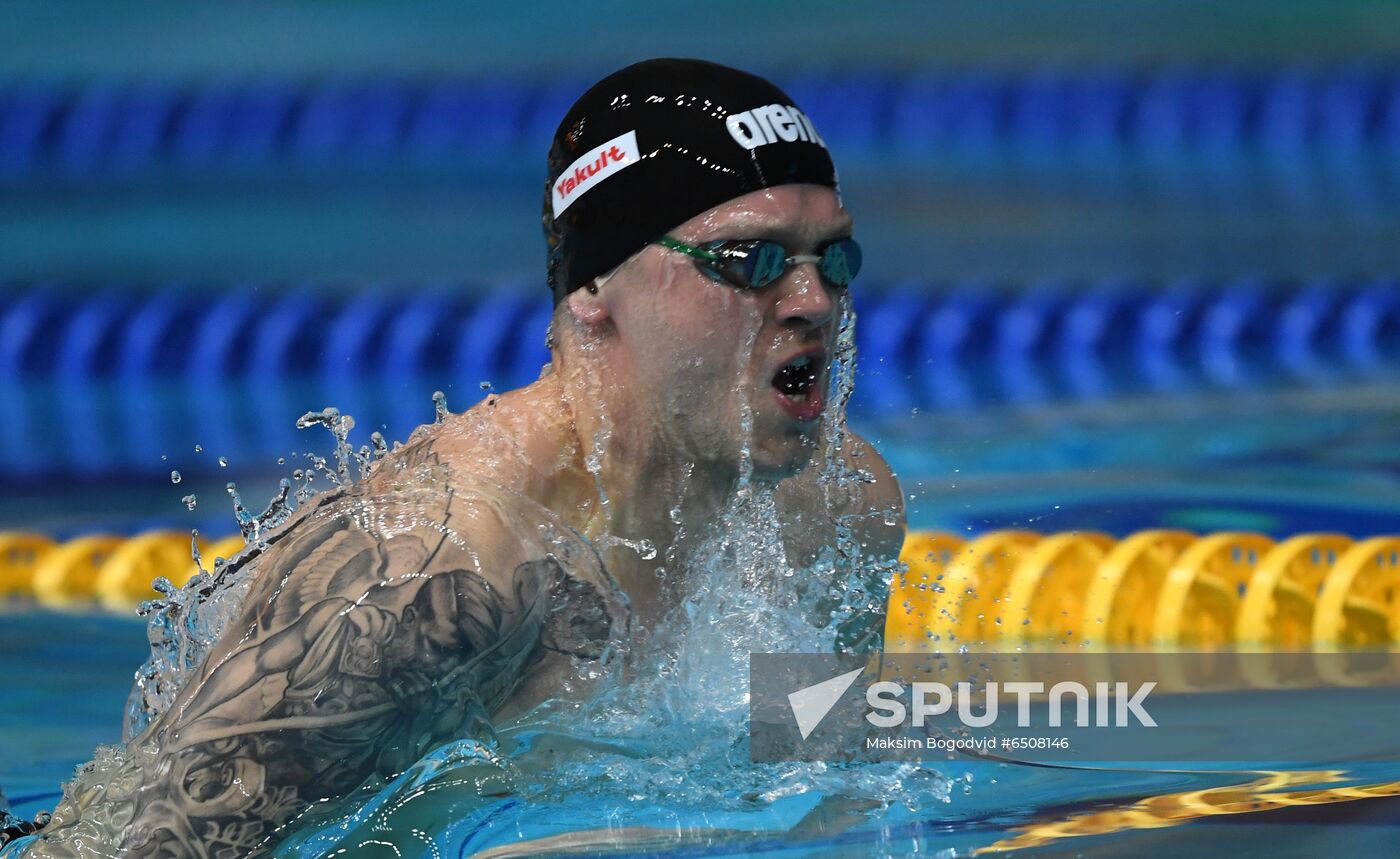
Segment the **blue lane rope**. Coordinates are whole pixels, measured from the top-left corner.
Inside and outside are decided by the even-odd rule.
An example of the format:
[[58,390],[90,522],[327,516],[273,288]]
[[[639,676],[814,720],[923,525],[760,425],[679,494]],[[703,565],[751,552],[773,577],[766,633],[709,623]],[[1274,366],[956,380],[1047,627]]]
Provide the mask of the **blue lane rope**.
[[[1259,161],[1270,180],[1291,188],[1315,182],[1321,170],[1342,191],[1376,191],[1377,183],[1347,180],[1386,170],[1386,160],[1400,150],[1400,69],[1374,63],[1359,63],[1250,70],[1225,66],[1137,68],[1034,68],[1018,73],[992,69],[926,70],[898,74],[878,69],[774,75],[804,107],[842,157],[910,161],[974,172],[981,168],[1038,176],[1112,177],[1127,166],[1157,174],[1166,187],[1198,188],[1202,180],[1229,185],[1249,173],[1243,168]],[[522,79],[424,80],[389,78],[302,80],[126,81],[98,78],[81,83],[23,79],[0,82],[0,181],[55,175],[78,179],[130,174],[170,167],[182,172],[243,170],[271,164],[303,170],[376,170],[399,164],[446,168],[471,164],[474,152],[541,152],[566,109],[590,81],[565,75],[547,84]]]
[[[333,404],[354,415],[362,428],[398,438],[431,416],[430,392],[443,389],[456,410],[479,400],[486,380],[498,391],[529,383],[550,358],[543,341],[552,310],[544,288],[524,282],[477,288],[455,283],[381,284],[361,289],[340,285],[243,284],[222,292],[205,284],[168,284],[161,287],[42,283],[9,285],[0,295],[0,427],[28,456],[8,459],[5,474],[146,472],[159,467],[147,454],[197,441],[230,457],[278,456],[307,446],[291,422],[305,411]],[[1186,278],[1164,284],[1128,279],[1042,283],[1018,288],[984,282],[871,284],[856,294],[859,383],[853,410],[871,415],[1099,399],[1125,395],[1400,381],[1400,279],[1326,278],[1293,283],[1244,277],[1231,279]]]

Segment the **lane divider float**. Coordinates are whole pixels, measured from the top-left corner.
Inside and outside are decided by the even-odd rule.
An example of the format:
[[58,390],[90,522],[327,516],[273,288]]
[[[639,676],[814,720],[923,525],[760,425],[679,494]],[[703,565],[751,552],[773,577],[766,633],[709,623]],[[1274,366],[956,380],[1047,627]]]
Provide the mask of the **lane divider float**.
[[1335,651],[1400,646],[1400,536],[1380,536],[1357,541],[1332,533],[1301,534],[1279,542],[1252,532],[1224,532],[1200,536],[1184,531],[1163,529],[1140,532],[1119,540],[1094,532],[1070,532],[1047,535],[1018,530],[993,531],[968,540],[946,533],[911,532],[900,558],[909,568],[892,583],[886,647],[891,651],[955,651],[961,648],[1015,649],[1030,646],[1078,649],[1187,650]]
[[[551,357],[543,341],[551,310],[545,291],[526,283],[360,285],[309,283],[274,289],[244,283],[196,297],[185,284],[13,283],[0,290],[0,383],[13,382],[13,396],[0,399],[0,418],[27,456],[0,465],[0,473],[38,478],[64,474],[159,473],[167,468],[158,458],[133,453],[182,447],[191,428],[205,447],[236,459],[284,455],[303,439],[288,419],[315,401],[335,403],[362,425],[385,426],[390,437],[403,437],[430,414],[429,391],[475,391],[483,380],[500,390],[534,381]],[[1192,396],[1238,390],[1329,389],[1346,385],[1393,385],[1400,369],[1400,278],[1282,279],[1188,277],[1164,282],[1115,278],[1023,284],[906,282],[862,289],[855,298],[861,377],[850,406],[855,413],[878,415],[1095,401],[1141,396]],[[73,392],[75,408],[120,392],[115,411],[80,415],[54,426],[49,392]],[[224,417],[251,384],[270,402],[248,432],[232,432]],[[171,415],[193,415],[195,426],[181,428]],[[193,472],[214,470],[213,461],[188,463]]]
[[[103,534],[85,535],[60,543],[35,532],[0,532],[0,598],[8,599],[11,605],[28,603],[50,609],[105,609],[127,613],[142,601],[160,596],[150,585],[160,575],[182,587],[198,570],[191,553],[192,543],[189,533],[171,530],[158,530],[127,537]],[[245,544],[240,534],[213,541],[195,539],[202,557],[210,564],[217,557],[231,558]]]
[[[900,559],[909,568],[892,581],[886,639],[889,651],[923,652],[977,648],[1047,647],[1170,651],[1227,648],[1267,651],[1333,651],[1400,646],[1400,536],[1380,536],[1359,540],[1335,533],[1300,534],[1281,541],[1254,532],[1222,532],[1204,535],[1173,529],[1152,529],[1119,539],[1093,531],[1042,534],[1026,530],[997,530],[968,539],[950,533],[915,531],[908,534]],[[36,532],[0,532],[0,596],[13,606],[124,611],[157,596],[150,583],[160,575],[181,586],[197,572],[189,533],[160,529],[134,536],[84,535],[61,543]],[[240,535],[214,540],[194,539],[206,563],[233,556],[244,544]]]

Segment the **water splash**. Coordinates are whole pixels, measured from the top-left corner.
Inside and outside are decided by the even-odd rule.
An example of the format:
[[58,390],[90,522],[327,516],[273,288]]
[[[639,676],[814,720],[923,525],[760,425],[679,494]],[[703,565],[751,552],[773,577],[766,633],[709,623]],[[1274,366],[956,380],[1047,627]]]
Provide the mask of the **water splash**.
[[[347,437],[356,424],[350,415],[342,415],[339,410],[333,407],[329,407],[316,412],[308,412],[298,419],[295,426],[300,430],[316,426],[324,426],[333,434],[335,441],[334,455],[336,463],[336,470],[332,473],[326,468],[324,459],[307,454],[319,471],[323,470],[340,487],[352,482],[350,471],[353,453]],[[437,402],[438,391],[434,398]]]
[[[137,612],[148,619],[147,636],[152,652],[137,674],[127,707],[123,736],[130,742],[165,711],[190,673],[199,665],[241,603],[252,582],[242,566],[229,564],[230,559],[215,558],[212,572],[206,571],[197,545],[197,531],[192,534],[191,555],[199,571],[183,588],[177,588],[167,579],[157,579],[153,586],[161,597],[143,603]],[[310,499],[316,491],[312,485],[316,472],[326,475],[334,487],[352,483],[351,465],[354,461],[359,478],[367,476],[388,447],[379,432],[371,435],[371,444],[354,453],[347,439],[356,422],[333,407],[303,415],[296,423],[298,428],[325,427],[333,434],[336,465],[333,471],[324,458],[308,453],[312,468],[294,470],[291,478],[280,479],[278,489],[261,513],[254,514],[247,506],[235,482],[225,485],[245,547],[240,553],[266,548],[268,536],[292,517],[299,505]],[[188,494],[182,501],[193,510],[196,497]],[[180,483],[180,472],[172,470],[172,483]],[[224,466],[227,458],[219,457],[219,465]]]
[[891,522],[894,511],[867,509],[862,497],[863,487],[876,481],[871,470],[846,462],[866,455],[863,446],[851,447],[847,437],[847,412],[855,381],[857,352],[855,338],[856,315],[849,292],[840,295],[840,315],[833,354],[827,409],[823,415],[822,438],[825,459],[817,482],[823,489],[827,511],[856,510],[860,513],[830,516],[834,532],[835,573],[822,610],[838,628],[838,647],[843,650],[873,650],[882,647],[883,628],[871,620],[883,617],[882,611],[887,602],[889,583],[898,566],[863,558],[856,532],[857,521],[873,514]]
[[198,529],[191,529],[191,556],[195,564],[197,571],[201,573],[205,571],[203,563],[202,553],[199,547],[199,533]]
[[297,504],[302,504],[315,494],[316,490],[312,486],[314,479],[314,473],[309,469],[294,469],[291,480],[298,485],[294,493],[294,497]]
[[[739,428],[741,443],[738,466],[739,472],[737,490],[741,495],[747,493],[752,480],[754,465],[752,447],[753,443],[754,411],[750,389],[746,386],[740,386],[738,390]],[[754,313],[749,316],[749,323],[744,337],[741,341],[736,359],[738,367],[746,367],[749,363],[762,326],[762,317]]]
[[[608,677],[581,703],[563,698],[547,702],[496,730],[513,752],[499,764],[515,786],[507,805],[494,805],[488,796],[461,796],[475,762],[459,773],[441,772],[435,792],[388,788],[374,799],[379,812],[370,823],[360,811],[324,822],[315,842],[324,849],[355,844],[355,833],[407,833],[406,819],[443,821],[423,855],[451,852],[466,843],[453,833],[485,814],[506,814],[504,828],[545,835],[566,830],[570,819],[591,821],[688,820],[704,817],[771,819],[778,804],[807,797],[835,797],[872,816],[897,806],[911,812],[948,802],[954,785],[936,766],[899,762],[851,767],[822,763],[753,764],[747,748],[748,660],[750,652],[820,651],[866,648],[878,643],[870,618],[883,619],[882,589],[898,565],[895,560],[863,558],[854,519],[831,515],[836,541],[811,564],[798,568],[787,555],[775,487],[751,480],[751,461],[727,507],[703,525],[698,541],[687,540],[685,501],[693,467],[682,473],[675,501],[665,513],[678,532],[656,573],[679,590],[672,609],[630,653],[625,670]],[[822,437],[825,454],[816,464],[829,510],[857,501],[872,478],[844,433],[845,410],[854,384],[854,313],[844,300]],[[599,482],[610,433],[605,424],[584,454],[585,467]],[[605,533],[597,542],[629,546],[625,539]],[[751,425],[745,424],[742,457],[749,458]],[[414,836],[426,842],[429,834],[415,829]]]
[[[483,765],[477,753],[435,771],[432,791],[416,778],[381,789],[369,803],[343,802],[340,815],[324,817],[280,846],[315,844],[324,856],[371,833],[401,845],[427,841],[420,855],[455,854],[488,813],[507,832],[543,837],[606,821],[666,821],[680,842],[685,826],[704,828],[708,819],[774,821],[783,802],[809,803],[808,797],[836,797],[849,808],[875,816],[896,807],[908,814],[948,802],[955,783],[938,768],[918,761],[852,766],[824,763],[753,764],[747,751],[748,661],[750,652],[829,651],[839,646],[840,623],[811,623],[826,597],[825,582],[837,572],[833,554],[809,568],[795,570],[784,548],[783,522],[774,487],[755,482],[747,493],[735,493],[692,550],[674,562],[685,570],[679,600],[641,647],[630,651],[625,669],[610,675],[581,703],[556,698],[497,728],[506,755],[491,764],[492,784],[511,786],[508,800],[479,789]],[[436,820],[432,832],[409,830],[422,820]]]
[[594,436],[589,450],[584,458],[585,468],[593,478],[595,492],[605,525],[610,526],[611,500],[602,481],[603,462],[607,444],[612,435],[610,422],[605,421],[603,426]]
[[609,547],[619,547],[634,551],[641,560],[654,560],[658,554],[657,548],[652,541],[645,539],[630,539],[608,534],[600,537],[597,542],[600,546]]
[[136,737],[170,705],[187,677],[197,668],[237,609],[251,584],[250,577],[231,575],[227,559],[215,557],[212,573],[205,571],[196,532],[192,533],[191,555],[200,570],[182,587],[177,587],[165,577],[158,577],[151,585],[161,596],[141,604],[137,614],[148,618],[147,637],[152,652],[137,672],[127,705],[122,739],[129,742]]
[[[685,554],[668,552],[663,567],[678,571],[679,600],[626,665],[583,702],[552,700],[498,729],[500,735],[523,742],[515,758],[487,760],[492,769],[513,774],[513,805],[535,818],[562,801],[596,819],[635,813],[639,802],[737,812],[758,812],[788,797],[810,794],[843,796],[882,807],[947,801],[947,781],[933,769],[908,763],[855,770],[820,763],[753,765],[747,753],[747,658],[752,651],[827,651],[869,644],[869,629],[859,623],[877,601],[880,588],[869,583],[888,580],[889,567],[862,559],[853,521],[832,516],[836,540],[813,564],[798,569],[787,558],[774,487],[752,481],[752,407],[743,402],[740,490]],[[199,665],[247,593],[251,566],[218,558],[211,574],[201,570],[183,590],[159,581],[162,598],[143,605],[153,654],[138,676],[129,705],[125,737],[134,738],[169,706],[183,681]],[[369,474],[388,446],[377,432],[356,452],[347,440],[355,421],[332,408],[304,414],[297,427],[325,426],[335,438],[335,463],[308,453],[309,468],[295,470],[261,515],[252,515],[230,483],[236,518],[251,552],[313,494],[314,476],[323,474],[330,486],[344,486]],[[870,474],[848,464],[844,417],[854,379],[854,314],[844,296],[822,434],[825,451],[819,482],[829,509],[836,510],[867,484]],[[387,786],[368,804],[363,796],[338,803],[321,833],[344,833],[362,823],[393,828],[394,818],[369,811],[406,808],[427,794],[418,775]],[[472,782],[457,770],[484,765],[480,748],[476,747],[420,766],[440,786]],[[606,422],[584,457],[587,469],[598,481],[611,428]],[[656,547],[614,535],[603,536],[649,560],[656,558]],[[687,471],[668,519],[682,525]],[[443,807],[445,822],[471,819],[461,802]],[[436,424],[448,419],[445,395],[434,393]],[[531,744],[532,736],[562,737],[562,743]],[[415,815],[435,817],[420,806]]]
[[[853,520],[832,515],[836,544],[799,570],[787,556],[775,488],[742,479],[753,472],[741,469],[741,484],[724,511],[710,522],[699,544],[684,557],[667,556],[665,567],[685,570],[676,580],[683,589],[675,609],[660,623],[628,671],[577,711],[566,708],[520,720],[526,731],[574,737],[578,754],[560,756],[557,743],[524,794],[525,807],[547,806],[563,795],[590,808],[592,819],[631,819],[663,797],[666,807],[762,813],[769,804],[803,794],[835,796],[876,809],[899,805],[908,809],[947,802],[951,783],[937,770],[920,764],[892,763],[853,769],[821,763],[752,764],[747,753],[748,659],[750,652],[823,651],[866,648],[879,643],[869,627],[883,617],[884,588],[898,565],[894,559],[863,558]],[[826,455],[817,467],[829,511],[857,500],[872,478],[869,472],[848,464],[845,418],[855,379],[855,313],[844,295],[821,439]],[[679,500],[667,515],[677,526],[685,519]]]
[[383,435],[379,431],[375,431],[371,433],[369,444],[361,446],[356,458],[360,479],[367,478],[372,471],[376,462],[390,451]]

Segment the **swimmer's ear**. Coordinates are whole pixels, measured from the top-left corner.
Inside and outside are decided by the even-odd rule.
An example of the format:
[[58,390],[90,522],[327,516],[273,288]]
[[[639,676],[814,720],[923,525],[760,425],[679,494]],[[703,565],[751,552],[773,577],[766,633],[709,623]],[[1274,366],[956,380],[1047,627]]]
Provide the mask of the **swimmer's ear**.
[[602,297],[596,285],[597,281],[592,281],[587,287],[574,290],[567,296],[566,300],[570,312],[577,321],[588,326],[592,326],[602,324],[610,319],[610,311],[606,302]]

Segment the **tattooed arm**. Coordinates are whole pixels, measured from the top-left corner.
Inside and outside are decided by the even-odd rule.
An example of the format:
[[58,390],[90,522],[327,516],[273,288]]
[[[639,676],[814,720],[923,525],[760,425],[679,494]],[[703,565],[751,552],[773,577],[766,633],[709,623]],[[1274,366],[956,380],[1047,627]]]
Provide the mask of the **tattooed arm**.
[[435,746],[453,738],[490,735],[489,715],[507,699],[538,660],[551,651],[596,659],[613,621],[603,579],[565,575],[592,560],[584,553],[546,544],[500,493],[400,490],[385,494],[349,493],[304,518],[264,555],[252,592],[197,676],[137,744],[150,750],[121,845],[129,856],[239,858],[271,843],[283,825],[319,798],[339,798],[363,784],[401,772]]

